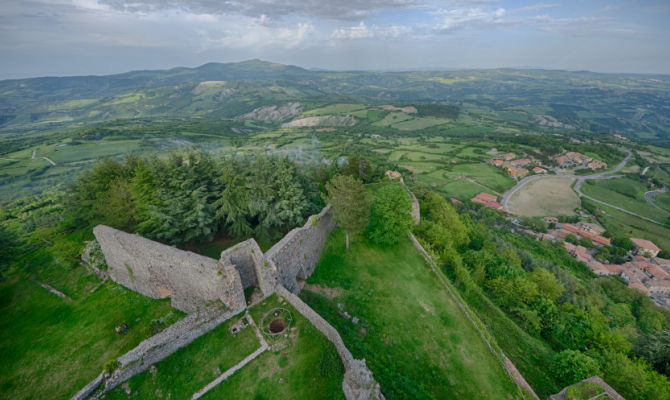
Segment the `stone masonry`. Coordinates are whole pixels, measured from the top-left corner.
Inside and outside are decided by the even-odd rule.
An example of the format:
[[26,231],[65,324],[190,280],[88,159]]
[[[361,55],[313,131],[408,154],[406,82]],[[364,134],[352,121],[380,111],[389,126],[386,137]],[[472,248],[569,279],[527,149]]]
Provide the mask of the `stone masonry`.
[[276,283],[276,279],[277,271],[275,266],[265,261],[263,253],[255,240],[251,238],[236,245],[222,252],[220,259],[221,264],[225,265],[232,264],[240,275],[243,288],[254,286],[258,287],[266,297],[274,292],[274,287]]
[[[72,398],[78,400],[88,398],[96,392],[106,392],[181,348],[246,308],[244,289],[251,286],[259,287],[265,297],[275,292],[284,297],[321,332],[334,344],[345,368],[342,388],[347,400],[375,400],[384,399],[379,386],[363,360],[354,359],[336,330],[326,321],[295,295],[299,290],[296,279],[305,279],[313,273],[329,233],[336,226],[329,211],[331,206],[326,206],[319,214],[310,216],[303,227],[294,229],[264,254],[253,238],[240,243],[222,252],[219,261],[149,240],[138,235],[130,234],[103,225],[95,226],[94,233],[107,263],[109,276],[114,281],[151,298],[171,297],[173,307],[189,313],[188,316],[141,343],[135,348],[119,358],[120,367],[109,375],[102,373]],[[227,309],[220,307],[219,300]]]
[[300,228],[295,228],[265,253],[265,261],[276,269],[278,273],[278,282],[294,293],[298,293],[299,289],[296,278],[305,279],[311,276],[319,259],[329,233],[335,226],[332,216],[329,212],[331,207],[329,204],[319,214],[310,216],[304,226]]
[[276,291],[278,295],[283,297],[303,316],[326,337],[329,341],[333,343],[344,366],[345,370],[344,378],[342,384],[342,389],[347,400],[381,400],[385,399],[380,390],[380,386],[374,379],[373,374],[366,365],[365,360],[354,359],[352,354],[347,348],[337,330],[333,327],[321,316],[298,297],[280,285],[277,285]]
[[149,240],[137,235],[126,233],[104,225],[94,227],[94,232],[107,262],[109,276],[112,280],[146,296],[153,298],[171,298],[173,307],[188,313],[193,313],[216,301],[220,301],[231,311],[236,313],[246,308],[246,304],[240,275],[232,264],[221,264],[216,260]]

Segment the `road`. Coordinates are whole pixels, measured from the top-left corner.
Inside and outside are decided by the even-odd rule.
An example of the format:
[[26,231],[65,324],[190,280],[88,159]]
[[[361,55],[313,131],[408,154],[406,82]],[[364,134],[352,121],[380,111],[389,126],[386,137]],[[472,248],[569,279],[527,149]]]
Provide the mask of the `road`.
[[664,186],[663,188],[659,190],[649,191],[645,193],[645,198],[648,203],[652,206],[660,210],[664,210],[655,204],[652,200],[652,196],[659,193],[666,193],[668,190],[668,188]]
[[[512,188],[505,193],[502,198],[501,203],[507,209],[509,201],[513,195],[530,182],[540,179],[545,179],[549,178],[562,177],[572,178],[577,180],[574,186],[574,190],[580,197],[584,197],[590,200],[644,220],[655,224],[664,225],[660,222],[640,215],[589,196],[581,192],[581,187],[586,179],[610,179],[620,177],[614,174],[621,171],[632,157],[632,152],[626,148],[622,149],[627,152],[627,156],[612,170],[585,176],[580,176],[565,174],[559,172],[554,175],[535,175],[525,178],[520,181]],[[647,192],[650,196],[659,191]]]
[[554,175],[535,175],[528,177],[522,179],[512,188],[503,194],[501,204],[506,208],[510,199],[516,192],[529,183],[539,179],[557,177],[565,177],[579,180],[575,186],[576,193],[580,194],[579,189],[586,179],[608,179],[613,178],[612,174],[619,172],[627,163],[632,157],[632,153],[629,149],[625,148],[623,149],[628,153],[624,160],[617,165],[613,170],[586,176],[576,176],[559,172]]

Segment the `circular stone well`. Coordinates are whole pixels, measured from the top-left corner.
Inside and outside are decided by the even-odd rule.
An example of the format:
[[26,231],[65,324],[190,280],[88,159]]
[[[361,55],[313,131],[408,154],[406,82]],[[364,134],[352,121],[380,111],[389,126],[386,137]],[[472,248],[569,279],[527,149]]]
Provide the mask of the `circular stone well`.
[[272,334],[278,334],[283,332],[286,328],[286,323],[284,319],[282,318],[277,318],[273,320],[272,320],[269,325],[269,329]]

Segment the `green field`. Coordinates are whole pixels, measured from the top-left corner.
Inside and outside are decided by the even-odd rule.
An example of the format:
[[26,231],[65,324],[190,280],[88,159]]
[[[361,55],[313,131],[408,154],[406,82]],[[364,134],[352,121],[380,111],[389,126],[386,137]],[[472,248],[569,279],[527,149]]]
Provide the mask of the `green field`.
[[[348,252],[344,250],[344,234],[337,229],[330,237],[314,274],[307,283],[324,285],[333,288],[342,288],[344,294],[334,299],[304,289],[300,296],[338,329],[348,347],[356,358],[365,358],[387,398],[422,398],[507,399],[516,397],[517,389],[466,318],[440,284],[437,278],[407,238],[402,238],[398,245],[387,249],[376,247],[361,237],[355,237]],[[361,320],[357,325],[342,316],[337,304],[342,304],[345,311]]]
[[[152,300],[109,281],[91,295],[82,290],[73,301],[64,300],[50,293],[29,280],[0,283],[0,357],[3,361],[3,372],[0,376],[0,386],[3,397],[15,399],[48,398],[69,398],[100,373],[104,363],[123,354],[154,333],[151,329],[152,321],[162,319],[170,323],[175,321],[182,313],[171,308],[168,300]],[[123,335],[117,334],[113,328],[125,322],[129,325],[129,331]],[[63,279],[88,280],[81,271],[75,271]]]
[[649,190],[642,184],[631,179],[625,178],[614,178],[616,179],[596,180],[587,180],[581,189],[583,193],[597,199],[640,215],[662,222],[670,216],[670,212],[665,212],[651,205],[645,200],[644,193]]
[[285,308],[291,311],[294,322],[289,336],[292,343],[289,347],[276,352],[266,351],[221,384],[210,391],[203,399],[263,399],[272,400],[295,399],[302,400],[315,399],[344,399],[341,387],[343,376],[343,370],[334,347],[321,333],[285,301],[280,302],[277,296],[272,296],[249,311],[258,325],[261,321],[263,316],[267,311],[277,307]]
[[[266,351],[206,394],[203,399],[239,398],[296,399],[344,398],[340,387],[343,376],[342,370],[337,370],[326,376],[322,375],[320,365],[322,352],[336,353],[334,347],[327,339],[285,301],[280,302],[275,295],[248,310],[256,324],[260,324],[265,314],[276,307],[288,308],[294,319],[290,333],[290,345],[276,352]],[[165,398],[186,399],[259,348],[260,344],[253,327],[248,326],[233,335],[229,328],[245,315],[239,314],[159,363],[155,364],[155,369],[148,370],[130,379],[127,384],[117,388],[104,398],[115,400],[139,398],[146,399],[156,399]],[[269,338],[269,345],[275,343]]]

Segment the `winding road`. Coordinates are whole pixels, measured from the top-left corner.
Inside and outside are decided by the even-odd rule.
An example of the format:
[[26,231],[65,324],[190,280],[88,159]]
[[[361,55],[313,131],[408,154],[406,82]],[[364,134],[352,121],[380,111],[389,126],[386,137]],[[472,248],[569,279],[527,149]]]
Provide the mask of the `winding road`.
[[656,194],[665,193],[668,191],[668,188],[664,186],[663,188],[659,190],[649,191],[645,193],[645,198],[648,203],[652,206],[660,210],[665,211],[660,207],[653,202],[652,200],[652,196]]
[[[660,222],[652,219],[602,201],[594,198],[585,194],[581,191],[581,187],[586,180],[609,179],[620,177],[617,175],[612,175],[622,170],[632,157],[632,152],[626,148],[622,148],[628,155],[614,169],[600,173],[584,176],[579,176],[558,172],[554,175],[535,175],[522,179],[512,188],[503,194],[501,204],[508,209],[508,204],[512,196],[529,183],[539,179],[548,179],[558,177],[562,177],[576,179],[573,189],[574,189],[578,196],[586,198],[590,200],[617,210],[655,224],[664,225]],[[649,199],[654,194],[663,191],[653,191],[645,193],[645,197],[651,204],[655,206]]]

